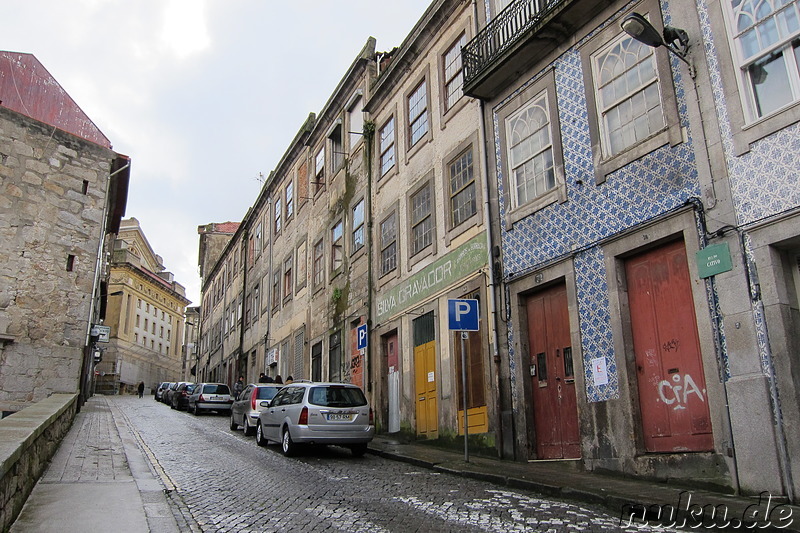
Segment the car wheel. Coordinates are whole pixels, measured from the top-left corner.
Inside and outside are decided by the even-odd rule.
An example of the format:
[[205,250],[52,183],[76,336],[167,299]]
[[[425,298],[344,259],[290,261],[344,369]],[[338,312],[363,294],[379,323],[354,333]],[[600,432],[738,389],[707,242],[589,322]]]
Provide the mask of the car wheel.
[[200,412],[197,406],[197,404],[195,404],[192,411],[195,416],[199,416]]
[[256,443],[260,446],[265,446],[268,444],[268,440],[264,436],[260,422],[259,423],[256,430]]
[[231,431],[235,431],[238,429],[238,425],[235,421],[233,412],[231,412],[230,417],[230,427]]
[[250,425],[247,415],[244,416],[244,421],[243,430],[245,435],[247,436],[251,436],[255,433],[255,429],[254,427]]
[[284,429],[281,443],[282,447],[282,451],[285,456],[291,456],[295,454],[297,450],[297,445],[293,441],[290,434],[288,429]]
[[355,444],[350,446],[351,452],[354,457],[362,457],[367,451],[368,447],[366,443]]
[[176,408],[176,407],[175,403],[171,403],[170,405],[171,409],[175,410]]

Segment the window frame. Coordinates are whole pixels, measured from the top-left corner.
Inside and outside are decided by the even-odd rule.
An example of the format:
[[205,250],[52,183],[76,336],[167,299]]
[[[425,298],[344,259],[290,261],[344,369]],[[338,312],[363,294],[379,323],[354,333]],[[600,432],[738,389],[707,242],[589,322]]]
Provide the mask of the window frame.
[[663,20],[659,2],[652,0],[645,0],[632,9],[621,13],[617,19],[585,43],[580,50],[583,74],[586,81],[584,85],[596,184],[604,183],[608,175],[630,163],[665,145],[675,146],[683,141],[669,53],[664,47],[653,48],[656,65],[657,82],[664,125],[660,130],[609,157],[604,156],[601,143],[604,135],[601,130],[602,118],[598,116],[598,109],[595,94],[597,87],[594,70],[595,57],[619,39],[629,38],[620,27],[620,21],[634,9],[647,18],[659,33],[663,32]]
[[273,225],[273,233],[276,237],[281,234],[282,226],[282,195],[279,190],[279,194],[274,198],[273,209],[274,213],[272,227]]
[[[480,161],[483,156],[480,145],[478,132],[476,131],[450,151],[442,161],[443,190],[448,200],[446,231],[445,239],[448,246],[454,238],[483,221],[483,212],[482,208],[483,202],[481,178],[481,168]],[[472,182],[475,190],[476,212],[457,225],[453,225],[452,210],[452,198],[450,178],[451,165],[468,150],[472,151],[473,178]]]
[[[399,215],[396,203],[388,212],[384,214],[378,225],[378,254],[376,254],[378,263],[377,271],[379,280],[390,279],[396,278],[399,274],[400,268],[400,262],[399,257],[400,253],[399,234],[398,228],[399,222]],[[392,241],[385,245],[383,239],[383,226],[390,218],[394,218],[394,235]],[[394,266],[388,270],[384,270],[384,252],[393,244],[394,246]]]
[[[457,37],[451,40],[439,57],[439,72],[441,104],[442,113],[443,117],[449,117],[466,104],[469,99],[464,97],[463,86],[464,67],[461,52],[461,48],[468,42],[469,38],[467,30],[463,28],[459,30]],[[447,56],[454,51],[456,52],[460,66],[454,75],[448,76],[448,66]],[[459,88],[460,94],[452,103],[448,97],[448,91],[450,84],[456,80],[460,76],[461,79]]]
[[284,198],[285,223],[288,224],[290,220],[294,218],[294,207],[295,203],[294,201],[295,197],[294,190],[294,183],[292,179],[289,179],[284,189],[284,193],[285,199]]
[[[255,228],[254,234],[255,232],[254,248],[253,252],[256,257],[260,256],[263,248],[263,232],[262,223],[259,221]],[[232,278],[233,278],[232,271],[228,275],[229,280],[228,287]]]
[[[329,264],[330,268],[330,277],[332,278],[342,271],[345,257],[345,229],[344,218],[340,218],[332,224],[329,229],[330,241],[330,260]],[[334,235],[338,226],[340,229],[340,234],[338,238]]]
[[[363,129],[365,121],[363,108],[364,104],[363,89],[358,89],[352,96],[346,106],[347,130],[348,145],[347,150],[351,155],[363,142],[364,137],[363,133]],[[360,125],[361,130],[357,132],[356,128]],[[356,121],[352,120],[356,117],[361,117]]]
[[[567,198],[561,130],[557,106],[555,83],[555,70],[550,68],[536,82],[527,87],[497,110],[501,150],[500,164],[503,186],[503,199],[507,226],[510,230],[515,223],[556,202],[563,203]],[[513,195],[507,123],[509,119],[542,97],[546,97],[548,104],[548,111],[550,122],[550,137],[556,186],[522,205],[517,205],[512,196]]]
[[[378,141],[376,145],[378,152],[378,156],[377,160],[378,166],[378,181],[382,180],[391,174],[397,172],[397,137],[396,114],[391,114],[383,123],[382,127],[378,131]],[[383,143],[383,134],[390,123],[392,127],[391,143],[387,145],[385,149]],[[384,169],[384,156],[391,150],[391,154],[392,165]]]
[[281,288],[282,264],[272,272],[272,296],[271,309],[274,314],[280,308],[281,300]]
[[[362,197],[356,201],[350,211],[351,216],[350,245],[350,256],[354,255],[365,248],[366,242],[366,197]],[[360,224],[356,215],[356,211],[360,205],[361,207],[361,211]],[[360,243],[357,242],[356,235],[360,231],[361,236]]]
[[322,193],[325,188],[326,166],[326,147],[324,141],[317,151],[314,152],[314,178],[312,182],[315,188],[314,193],[312,194],[313,198]]
[[[422,259],[436,253],[437,245],[437,236],[436,203],[436,188],[434,185],[434,180],[433,171],[432,171],[412,187],[407,194],[406,200],[407,210],[407,219],[406,219],[408,239],[407,247],[408,249],[408,266],[412,266]],[[414,221],[413,210],[413,204],[414,198],[426,188],[429,190],[430,197],[429,202],[430,209],[426,217],[431,219],[430,237],[431,243],[422,248],[414,252],[414,228],[422,222]]]
[[[432,139],[432,135],[433,127],[431,109],[431,89],[430,76],[427,68],[416,80],[411,86],[411,89],[406,92],[404,96],[404,108],[405,112],[404,133],[407,140],[406,153],[406,157],[409,158]],[[417,114],[413,120],[412,115],[411,102],[412,98],[424,83],[425,87],[424,105],[422,113]],[[416,142],[412,142],[413,124],[424,115],[427,122],[427,130],[418,138]]]
[[[747,107],[750,96],[742,81],[746,74],[740,72],[742,64],[733,36],[731,14],[728,7],[721,2],[708,2],[709,18],[714,40],[719,43],[727,43],[727,46],[717,45],[716,49],[719,60],[719,70],[722,88],[725,94],[726,108],[730,122],[733,141],[733,155],[740,156],[750,151],[752,146],[756,142],[800,121],[800,96],[792,102],[760,118],[755,118]],[[781,49],[785,46],[791,46],[792,39],[788,39],[786,44],[776,48]],[[760,55],[760,59],[766,56]]]
[[[305,237],[300,240],[296,246],[296,256],[295,293],[299,292],[302,289],[307,286],[308,279],[307,260],[308,242]],[[302,273],[301,272],[301,266],[304,267]]]
[[294,256],[291,252],[287,257],[285,257],[282,263],[282,279],[283,303],[284,305],[293,298],[294,290]]
[[325,251],[324,238],[319,238],[314,244],[312,248],[312,288],[315,290],[324,286],[325,278],[325,267],[326,263],[325,258]]
[[346,159],[345,154],[343,119],[337,118],[329,129],[326,138],[326,142],[330,148],[330,155],[329,159],[331,172],[330,175],[335,176],[340,170],[344,168]]

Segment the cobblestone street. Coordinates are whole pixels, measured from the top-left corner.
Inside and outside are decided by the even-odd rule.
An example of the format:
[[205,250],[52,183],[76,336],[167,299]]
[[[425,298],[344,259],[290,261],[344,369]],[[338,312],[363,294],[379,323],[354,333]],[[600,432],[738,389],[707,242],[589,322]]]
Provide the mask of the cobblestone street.
[[117,397],[112,400],[124,415],[167,486],[176,515],[185,528],[195,531],[346,531],[350,532],[539,531],[557,532],[588,531],[598,532],[664,530],[642,526],[619,529],[619,519],[601,510],[548,499],[533,494],[435,472],[368,454],[362,458],[353,458],[348,450],[334,447],[307,450],[294,458],[284,458],[276,444],[260,449],[254,439],[228,429],[228,416],[214,415],[195,416],[174,410],[149,398]]

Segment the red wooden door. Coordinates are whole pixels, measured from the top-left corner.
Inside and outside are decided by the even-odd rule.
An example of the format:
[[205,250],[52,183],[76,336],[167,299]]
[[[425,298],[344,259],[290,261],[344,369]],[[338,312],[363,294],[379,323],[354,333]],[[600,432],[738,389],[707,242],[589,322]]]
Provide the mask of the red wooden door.
[[580,458],[580,438],[577,411],[577,406],[566,290],[565,286],[561,285],[536,294],[526,300],[531,364],[535,374],[531,376],[534,423],[536,439],[537,458],[542,459]]
[[713,449],[713,438],[693,302],[685,248],[683,242],[678,241],[632,258],[626,262],[626,270],[644,442],[646,450],[652,452],[672,452],[705,451]]

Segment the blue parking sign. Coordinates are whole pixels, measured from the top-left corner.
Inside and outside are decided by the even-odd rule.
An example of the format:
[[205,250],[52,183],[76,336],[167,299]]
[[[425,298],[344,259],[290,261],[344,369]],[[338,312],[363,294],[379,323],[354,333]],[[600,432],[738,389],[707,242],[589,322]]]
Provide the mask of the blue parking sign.
[[479,308],[477,299],[448,299],[449,330],[458,331],[479,331]]
[[359,350],[367,348],[368,342],[368,334],[367,323],[357,327],[357,349]]

